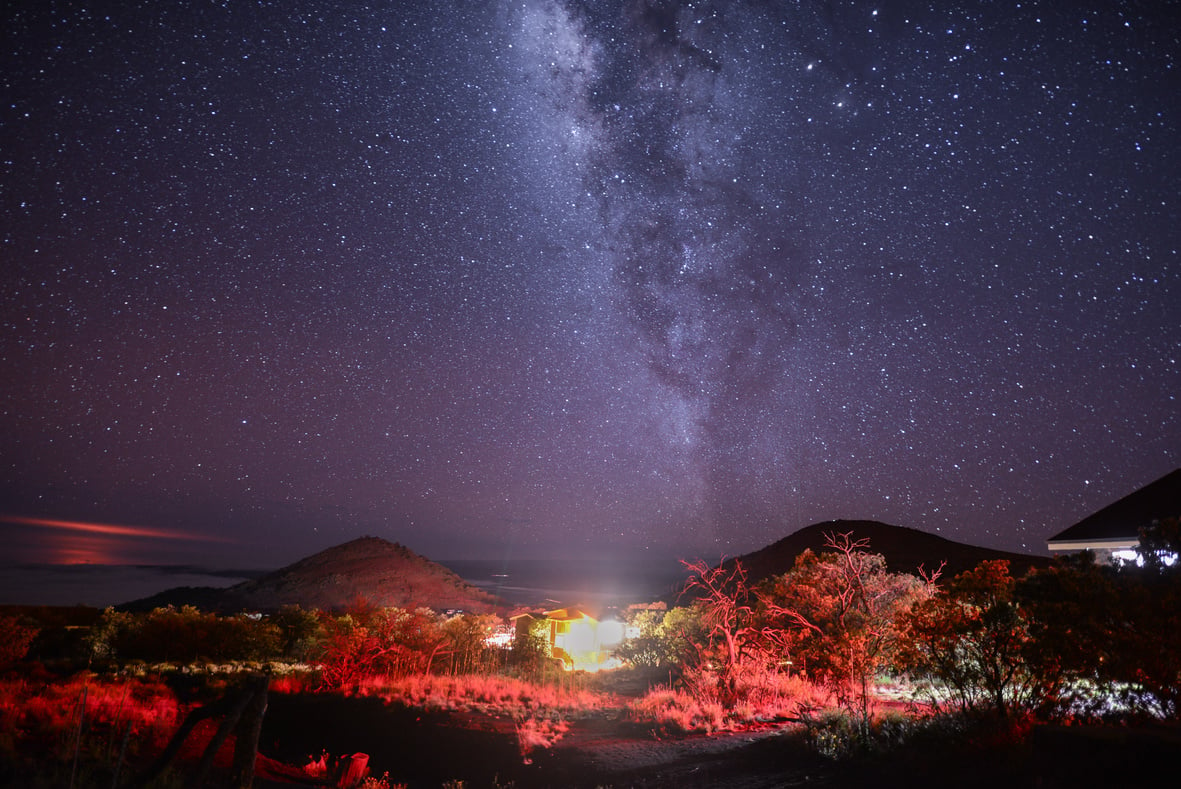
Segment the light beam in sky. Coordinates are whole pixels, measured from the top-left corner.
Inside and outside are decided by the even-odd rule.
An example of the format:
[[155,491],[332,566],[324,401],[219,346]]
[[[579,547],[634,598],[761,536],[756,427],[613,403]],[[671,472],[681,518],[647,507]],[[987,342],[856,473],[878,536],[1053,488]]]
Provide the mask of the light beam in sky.
[[15,524],[37,526],[118,537],[135,537],[174,540],[186,540],[206,542],[231,542],[228,539],[213,535],[191,533],[159,528],[52,519],[37,518],[0,514],[0,521]]

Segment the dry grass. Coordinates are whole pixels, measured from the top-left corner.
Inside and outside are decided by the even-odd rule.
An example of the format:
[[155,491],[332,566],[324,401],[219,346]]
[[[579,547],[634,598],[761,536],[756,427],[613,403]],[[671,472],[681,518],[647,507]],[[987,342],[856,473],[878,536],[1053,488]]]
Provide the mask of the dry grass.
[[561,718],[531,717],[517,723],[516,732],[519,749],[524,763],[530,765],[532,752],[539,748],[549,748],[562,738],[569,729],[569,723]]
[[181,709],[173,693],[166,685],[157,681],[101,678],[85,673],[65,680],[50,682],[25,679],[0,680],[0,717],[5,742],[18,734],[25,736],[40,734],[54,737],[80,729],[110,729],[121,736],[127,731],[138,742],[167,736],[179,721]]
[[373,678],[356,686],[357,695],[378,697],[386,701],[431,710],[459,711],[506,715],[522,720],[534,716],[560,716],[564,718],[575,718],[618,706],[618,701],[608,695],[584,689],[554,684],[536,684],[522,680],[494,675],[466,675],[450,676],[419,675],[395,679]]
[[664,734],[710,733],[744,728],[753,723],[796,718],[804,711],[822,708],[831,702],[830,693],[799,676],[770,675],[761,677],[759,683],[742,688],[742,700],[729,712],[708,692],[694,692],[658,687],[628,705],[628,715],[634,721],[655,725]]
[[726,723],[725,711],[719,703],[713,702],[702,703],[685,692],[667,689],[656,689],[628,705],[629,716],[635,721],[655,724],[663,735],[676,735],[697,732],[711,733],[723,729]]
[[[627,701],[613,694],[565,684],[538,684],[508,677],[468,675],[450,676],[422,675],[395,679],[373,678],[354,687],[356,695],[377,697],[391,703],[431,710],[466,712],[512,717],[527,738],[540,733],[540,727],[550,721],[566,721],[608,712],[623,713],[633,721],[655,724],[663,734],[672,735],[740,729],[754,722],[796,718],[804,711],[823,708],[831,703],[830,693],[798,676],[771,675],[743,678],[752,682],[743,688],[742,701],[730,711],[708,695],[658,686],[639,698]],[[543,738],[553,740],[563,732],[546,731]]]
[[164,683],[137,678],[103,678],[84,673],[68,679],[0,679],[0,783],[5,775],[16,782],[9,785],[110,785],[114,776],[128,777],[131,765],[162,749],[187,711]]

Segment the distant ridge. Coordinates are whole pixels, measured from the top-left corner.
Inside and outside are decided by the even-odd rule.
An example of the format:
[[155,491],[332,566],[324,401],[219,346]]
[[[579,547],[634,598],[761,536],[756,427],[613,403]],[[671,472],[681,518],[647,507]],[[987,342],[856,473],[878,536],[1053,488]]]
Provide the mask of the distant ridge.
[[875,521],[853,520],[835,520],[805,527],[764,548],[737,558],[747,570],[751,582],[784,573],[791,569],[797,556],[807,549],[824,552],[825,535],[850,533],[853,540],[869,539],[869,552],[883,554],[890,571],[917,574],[920,567],[932,572],[945,562],[942,576],[945,580],[974,567],[984,560],[1005,559],[1010,562],[1010,573],[1015,576],[1023,575],[1029,568],[1049,566],[1050,558],[991,549],[958,542],[912,528],[896,526]]
[[206,609],[274,611],[288,604],[328,611],[340,611],[361,600],[375,606],[428,607],[438,611],[457,609],[473,612],[492,611],[500,602],[494,596],[465,581],[452,571],[398,544],[374,537],[362,537],[320,552],[254,580],[247,581],[224,590],[178,588],[120,607],[133,610],[151,606],[193,604]]

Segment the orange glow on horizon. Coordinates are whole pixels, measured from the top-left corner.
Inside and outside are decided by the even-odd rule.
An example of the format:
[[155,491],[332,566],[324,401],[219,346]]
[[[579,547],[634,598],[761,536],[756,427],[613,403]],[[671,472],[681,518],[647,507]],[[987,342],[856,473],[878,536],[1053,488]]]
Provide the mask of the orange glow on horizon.
[[199,535],[172,530],[159,528],[39,518],[0,514],[0,521],[11,523],[36,526],[117,537],[136,537],[160,539],[211,542],[230,542],[225,538],[207,535]]
[[118,542],[102,535],[91,535],[84,532],[52,537],[44,547],[48,564],[60,565],[113,565],[130,563],[127,556],[119,550]]

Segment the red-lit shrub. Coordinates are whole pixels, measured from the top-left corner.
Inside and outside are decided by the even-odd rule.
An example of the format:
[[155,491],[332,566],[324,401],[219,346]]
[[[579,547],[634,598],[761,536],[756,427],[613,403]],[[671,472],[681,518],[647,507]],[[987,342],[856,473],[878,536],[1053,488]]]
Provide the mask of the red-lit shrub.
[[797,558],[792,570],[773,580],[762,593],[764,627],[781,634],[794,668],[815,681],[824,683],[834,692],[839,703],[860,716],[863,729],[868,728],[875,676],[889,665],[905,640],[897,624],[900,615],[932,592],[931,584],[905,573],[889,573],[883,555],[868,553],[868,541],[852,539],[851,534],[826,534],[826,552],[816,554],[808,549]]
[[501,621],[499,617],[489,614],[482,615],[465,614],[448,619],[441,624],[442,635],[447,639],[442,655],[447,660],[446,670],[454,674],[488,673],[498,669],[503,665],[502,650],[488,646],[488,638],[499,628]]
[[[763,626],[759,619],[759,599],[749,584],[745,569],[737,559],[731,564],[722,564],[711,568],[703,561],[684,564],[691,573],[683,591],[697,600],[679,625],[680,633],[670,643],[671,651],[682,656],[685,685],[701,703],[717,703],[730,710],[744,699],[745,688],[742,677],[778,660],[780,645],[777,631]],[[669,621],[674,611],[664,618]]]
[[[137,679],[111,680],[84,673],[69,679],[49,683],[24,679],[0,682],[0,761],[17,776],[46,776],[66,769],[76,757],[86,765],[102,765],[108,770],[121,763],[129,763],[141,755],[160,751],[179,721],[182,710],[171,690],[160,682]],[[24,785],[23,780],[5,785]]]
[[569,723],[559,717],[530,716],[516,722],[515,727],[519,749],[524,763],[529,765],[532,761],[531,754],[539,748],[550,748],[565,735],[569,728]]
[[723,729],[727,720],[727,712],[718,701],[703,701],[688,693],[659,688],[651,691],[641,698],[628,704],[628,717],[637,722],[653,725],[663,735],[677,735],[698,732],[709,733]]
[[420,608],[413,611],[397,608],[376,608],[359,605],[343,616],[326,618],[323,623],[324,639],[316,662],[321,671],[322,686],[331,689],[340,689],[355,685],[369,677],[396,677],[428,672],[447,640],[437,616],[428,609]]
[[1031,669],[1027,658],[1033,646],[1028,617],[1014,597],[1015,580],[1009,575],[1007,560],[984,561],[977,567],[958,575],[935,596],[916,605],[901,621],[905,638],[898,662],[911,670],[928,674],[942,683],[946,696],[932,701],[947,703],[960,711],[976,711],[986,707],[1005,717],[1014,711],[1032,709],[1052,693],[1055,684]]

